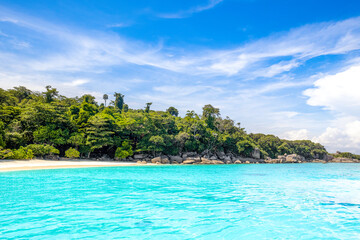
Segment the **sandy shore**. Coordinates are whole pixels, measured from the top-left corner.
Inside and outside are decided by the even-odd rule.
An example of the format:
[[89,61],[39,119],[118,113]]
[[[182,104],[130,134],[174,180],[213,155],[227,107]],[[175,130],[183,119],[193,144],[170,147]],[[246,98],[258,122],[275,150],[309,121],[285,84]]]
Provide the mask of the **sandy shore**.
[[86,160],[39,160],[35,159],[33,160],[0,160],[0,172],[17,171],[28,170],[47,169],[68,168],[103,167],[128,166],[134,166],[139,164],[132,162],[114,162]]

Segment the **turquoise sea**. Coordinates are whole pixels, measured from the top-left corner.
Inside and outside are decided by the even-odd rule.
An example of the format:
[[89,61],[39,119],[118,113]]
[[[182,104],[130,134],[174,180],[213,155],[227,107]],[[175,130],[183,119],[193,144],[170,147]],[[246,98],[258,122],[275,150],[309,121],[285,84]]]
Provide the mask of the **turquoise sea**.
[[273,164],[189,166],[147,166],[40,170],[0,173],[0,239],[185,239],[360,239],[360,164],[313,164]]

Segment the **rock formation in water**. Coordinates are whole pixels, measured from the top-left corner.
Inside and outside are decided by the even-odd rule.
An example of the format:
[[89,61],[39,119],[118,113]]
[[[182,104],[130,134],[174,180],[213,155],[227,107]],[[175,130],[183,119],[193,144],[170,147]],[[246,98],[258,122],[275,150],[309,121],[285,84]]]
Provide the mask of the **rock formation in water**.
[[322,159],[306,159],[298,154],[280,155],[276,158],[272,159],[272,158],[261,159],[259,150],[253,152],[252,158],[237,156],[231,153],[227,154],[220,152],[212,154],[204,153],[200,154],[193,152],[186,152],[180,155],[173,156],[171,155],[167,156],[167,155],[158,156],[154,157],[150,155],[146,154],[136,154],[132,157],[127,158],[120,161],[133,161],[139,164],[144,164],[148,163],[157,164],[182,164],[186,165],[197,164],[250,164],[259,163],[263,164],[288,163],[305,163],[309,162],[320,163],[339,162],[346,163],[355,163],[360,162],[360,160],[347,158],[335,158],[329,154]]

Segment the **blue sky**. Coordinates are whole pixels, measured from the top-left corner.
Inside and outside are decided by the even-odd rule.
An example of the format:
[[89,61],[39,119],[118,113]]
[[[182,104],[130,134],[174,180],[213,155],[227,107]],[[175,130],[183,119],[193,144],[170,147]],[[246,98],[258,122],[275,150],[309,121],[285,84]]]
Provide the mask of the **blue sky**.
[[153,109],[163,110],[170,106],[177,107],[182,115],[188,110],[194,110],[200,113],[202,106],[209,103],[220,108],[223,117],[228,116],[241,123],[249,132],[275,134],[286,139],[309,139],[322,143],[331,151],[351,151],[360,153],[360,31],[360,1],[302,0],[215,0],[151,1],[147,0],[127,1],[94,1],[0,0],[0,87],[6,89],[21,85],[41,92],[46,84],[56,87],[66,96],[75,96],[90,92],[100,101],[104,93],[111,95],[114,91],[124,93],[126,102],[133,108],[144,107],[146,102],[153,102]]

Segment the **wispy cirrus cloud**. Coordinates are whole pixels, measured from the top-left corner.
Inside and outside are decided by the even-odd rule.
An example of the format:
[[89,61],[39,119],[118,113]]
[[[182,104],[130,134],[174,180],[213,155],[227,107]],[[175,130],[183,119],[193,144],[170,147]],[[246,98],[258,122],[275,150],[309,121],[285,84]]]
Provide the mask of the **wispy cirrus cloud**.
[[18,20],[7,17],[1,17],[0,20],[0,22],[4,22],[15,23],[15,24],[18,22],[16,21]]
[[343,21],[308,25],[270,36],[233,49],[212,49],[200,51],[189,50],[188,52],[167,47],[162,45],[156,46],[150,46],[140,42],[130,41],[117,35],[97,32],[95,38],[93,34],[46,22],[30,17],[17,16],[13,13],[8,16],[0,16],[3,19],[13,19],[12,24],[35,32],[34,34],[42,35],[45,41],[57,43],[50,46],[47,53],[40,57],[32,58],[28,62],[29,67],[42,71],[50,70],[73,71],[102,71],[107,67],[131,64],[152,67],[183,74],[214,76],[224,76],[228,77],[241,75],[245,78],[272,77],[296,68],[308,60],[320,56],[335,54],[341,54],[360,49],[360,18],[354,18]]
[[196,6],[186,10],[181,11],[174,13],[167,13],[157,14],[157,16],[161,18],[176,19],[190,17],[192,14],[197,13],[208,10],[213,8],[225,0],[209,0],[207,4],[206,5],[202,5]]
[[[103,93],[112,93],[116,88],[128,94],[126,100],[135,107],[142,107],[144,102],[153,101],[155,108],[163,108],[170,105],[178,107],[183,113],[188,109],[200,110],[203,105],[209,103],[221,108],[224,114],[243,122],[246,127],[252,131],[269,132],[291,137],[300,136],[311,138],[310,133],[325,126],[335,127],[314,113],[302,110],[307,107],[321,107],[332,110],[345,108],[359,102],[356,94],[358,89],[357,72],[353,69],[345,74],[339,73],[335,78],[322,76],[318,78],[311,78],[312,72],[308,78],[299,77],[288,74],[304,65],[310,60],[323,56],[342,55],[360,50],[360,18],[353,18],[341,21],[311,24],[279,33],[231,48],[208,49],[204,50],[174,48],[163,43],[155,45],[139,41],[130,40],[114,33],[85,30],[59,24],[1,9],[0,14],[0,26],[8,26],[1,29],[1,37],[9,39],[0,43],[0,87],[9,88],[15,85],[25,85],[35,90],[39,90],[49,84],[58,88],[63,94],[74,96],[88,92],[100,98]],[[9,37],[17,33],[16,40],[28,44],[20,50],[14,52]],[[196,8],[182,14],[189,14],[213,8],[222,1],[212,1],[206,6]],[[338,131],[343,132],[358,126],[357,122],[360,116],[354,115],[351,120],[344,122],[344,126],[350,126]],[[330,130],[320,134],[319,141],[323,142],[336,131]],[[302,98],[303,105],[297,110],[299,104],[292,101],[295,97]],[[312,88],[306,94],[302,95],[304,88]],[[358,140],[352,136],[355,140],[348,145],[358,144]],[[298,89],[297,92],[286,92],[290,89]],[[345,63],[339,62],[338,66],[342,67]],[[359,111],[350,109],[346,113]],[[329,145],[334,146],[334,142],[329,141]],[[349,100],[338,102],[342,98]],[[6,30],[11,28],[11,34]]]
[[110,24],[106,25],[106,27],[111,28],[123,28],[128,27],[132,25],[132,23],[126,22],[128,23],[123,22],[119,22],[119,23]]

